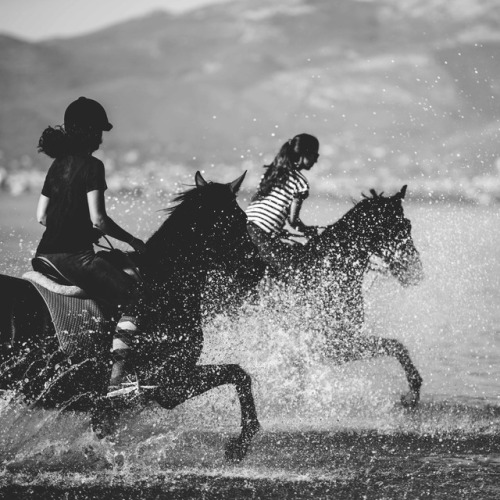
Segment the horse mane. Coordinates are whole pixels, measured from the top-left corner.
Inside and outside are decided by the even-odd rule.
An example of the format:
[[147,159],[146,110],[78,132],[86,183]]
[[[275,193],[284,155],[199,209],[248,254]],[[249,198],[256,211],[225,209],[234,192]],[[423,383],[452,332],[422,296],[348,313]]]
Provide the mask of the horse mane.
[[[375,189],[371,188],[373,189],[370,189],[371,198],[380,198],[383,197],[384,192],[377,193]],[[370,197],[366,195],[363,193],[361,193],[363,198],[366,199],[370,199]]]
[[351,226],[351,222],[367,209],[368,205],[372,203],[383,204],[392,198],[389,196],[384,196],[384,192],[377,193],[375,189],[370,189],[370,195],[367,195],[361,192],[362,198],[359,200],[352,200],[353,206],[335,222],[327,226],[325,232],[329,235],[335,235],[335,238],[341,240],[344,235],[348,235],[352,229]]
[[384,192],[377,193],[375,189],[370,189],[370,195],[367,195],[361,192],[362,198],[359,200],[352,200],[353,205],[339,220],[332,224],[333,227],[338,223],[345,222],[351,220],[355,216],[357,216],[362,209],[366,208],[370,203],[375,202],[383,203],[385,201],[391,198],[387,196],[384,196]]
[[202,189],[195,186],[192,187],[176,195],[173,200],[174,205],[170,207],[161,210],[169,216],[165,222],[172,218],[173,215],[175,220],[176,217],[175,214],[181,211],[186,205],[190,205],[197,198],[201,198]]
[[209,182],[205,185],[192,187],[176,195],[173,201],[174,205],[160,210],[168,215],[161,225],[146,242],[148,256],[158,257],[163,261],[185,252],[192,252],[193,245],[203,237],[203,229],[207,224],[215,208],[231,195],[230,189],[227,185]]
[[164,213],[168,216],[147,241],[146,243],[149,254],[164,253],[175,243],[179,243],[180,238],[191,226],[193,221],[193,217],[198,211],[194,209],[197,206],[201,206],[203,196],[207,191],[202,188],[193,187],[176,195],[173,201],[173,206],[158,210]]

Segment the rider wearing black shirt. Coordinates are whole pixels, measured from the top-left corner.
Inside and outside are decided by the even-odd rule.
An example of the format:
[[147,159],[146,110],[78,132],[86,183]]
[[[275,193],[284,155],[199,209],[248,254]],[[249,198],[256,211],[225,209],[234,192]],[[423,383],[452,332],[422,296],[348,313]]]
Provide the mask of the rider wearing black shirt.
[[40,253],[78,252],[84,250],[91,250],[97,235],[90,217],[87,193],[96,190],[105,191],[107,188],[103,163],[98,159],[90,155],[86,156],[77,156],[71,155],[55,160],[48,171],[42,191],[42,195],[50,199],[46,214],[46,230],[43,235],[37,250]]
[[93,244],[102,233],[127,243],[140,253],[145,250],[144,242],[134,237],[113,221],[106,213],[104,193],[107,188],[103,163],[91,154],[100,147],[103,131],[109,131],[112,127],[102,106],[94,100],[81,97],[68,106],[64,119],[64,127],[49,127],[43,132],[39,142],[39,150],[54,159],[46,177],[37,208],[37,219],[46,229],[37,249],[37,255],[49,260],[67,280],[83,289],[92,297],[119,309],[122,315],[117,325],[113,345],[114,363],[109,387],[118,390],[124,378],[131,351],[132,337],[136,337],[139,332],[138,317],[138,306],[142,296],[136,282],[122,270],[113,265],[99,253],[94,252]]

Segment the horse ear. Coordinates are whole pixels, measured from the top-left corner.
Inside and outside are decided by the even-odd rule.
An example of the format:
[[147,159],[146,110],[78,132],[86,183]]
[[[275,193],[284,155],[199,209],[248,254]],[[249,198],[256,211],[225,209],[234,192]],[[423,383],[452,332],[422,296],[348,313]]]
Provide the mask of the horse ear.
[[245,171],[241,176],[229,184],[231,191],[235,194],[238,192],[244,179],[246,175],[247,171]]
[[196,185],[198,188],[206,186],[208,184],[199,171],[197,171],[195,175],[195,181]]
[[401,189],[399,193],[398,193],[400,198],[403,199],[404,199],[406,193],[407,187],[407,185],[404,185]]

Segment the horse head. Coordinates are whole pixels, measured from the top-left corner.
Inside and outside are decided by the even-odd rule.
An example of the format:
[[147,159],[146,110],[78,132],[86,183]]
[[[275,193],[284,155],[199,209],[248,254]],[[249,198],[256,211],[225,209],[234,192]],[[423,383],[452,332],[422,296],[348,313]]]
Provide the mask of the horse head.
[[169,216],[147,242],[146,258],[150,267],[158,269],[175,267],[186,264],[194,268],[207,270],[221,262],[234,262],[238,259],[227,259],[236,252],[243,252],[248,242],[246,228],[246,215],[237,202],[236,197],[246,173],[229,183],[225,184],[206,181],[198,171],[195,176],[195,186],[179,194],[174,200],[176,204],[168,210]]
[[404,216],[403,202],[408,186],[404,185],[401,190],[392,196],[384,197],[383,193],[377,194],[374,189],[370,191],[371,196],[367,196],[358,204],[362,217],[362,231],[364,235],[365,243],[371,254],[380,257],[388,266],[391,273],[403,286],[416,285],[424,278],[422,262],[418,251],[415,246],[411,232],[411,221]]
[[227,256],[239,251],[246,242],[246,215],[237,202],[236,197],[247,172],[231,182],[226,184],[207,182],[199,171],[195,174],[196,190],[199,197],[198,212],[198,218],[200,222],[200,230],[205,236],[204,240],[205,248],[208,252],[213,263],[224,262],[228,260],[233,261],[233,259],[227,259]]

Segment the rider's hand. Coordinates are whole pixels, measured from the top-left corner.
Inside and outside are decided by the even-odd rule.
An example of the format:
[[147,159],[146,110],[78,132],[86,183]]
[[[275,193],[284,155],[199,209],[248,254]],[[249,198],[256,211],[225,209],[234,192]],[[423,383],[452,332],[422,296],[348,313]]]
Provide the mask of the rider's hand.
[[92,230],[93,244],[98,243],[99,239],[104,236],[104,233],[98,229],[94,227]]
[[292,233],[286,229],[282,229],[277,235],[278,238],[283,239],[287,239],[294,235]]
[[306,237],[310,238],[318,235],[318,227],[316,226],[304,226],[302,229],[302,231]]
[[129,244],[135,251],[139,253],[143,253],[146,251],[146,247],[145,243],[141,240],[137,238],[133,237]]

